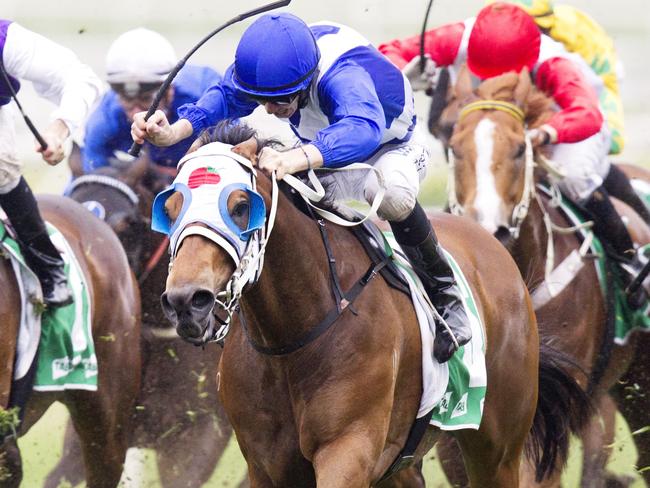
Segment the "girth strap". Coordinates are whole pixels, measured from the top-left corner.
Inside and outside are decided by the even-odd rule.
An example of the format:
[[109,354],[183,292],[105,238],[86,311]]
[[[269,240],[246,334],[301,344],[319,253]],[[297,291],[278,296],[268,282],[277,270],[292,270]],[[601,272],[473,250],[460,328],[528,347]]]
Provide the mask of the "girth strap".
[[394,474],[403,469],[412,465],[414,458],[414,454],[424,435],[434,412],[435,408],[422,417],[416,419],[411,428],[404,446],[400,453],[379,481],[382,481],[390,477]]

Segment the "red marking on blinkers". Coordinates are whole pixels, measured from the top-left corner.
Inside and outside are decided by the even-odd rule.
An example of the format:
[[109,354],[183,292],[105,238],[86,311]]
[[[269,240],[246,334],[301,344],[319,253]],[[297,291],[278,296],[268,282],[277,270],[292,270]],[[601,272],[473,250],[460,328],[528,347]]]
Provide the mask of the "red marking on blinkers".
[[195,169],[190,175],[188,181],[188,185],[190,189],[194,189],[199,187],[203,185],[215,185],[220,184],[221,178],[216,169],[209,167]]

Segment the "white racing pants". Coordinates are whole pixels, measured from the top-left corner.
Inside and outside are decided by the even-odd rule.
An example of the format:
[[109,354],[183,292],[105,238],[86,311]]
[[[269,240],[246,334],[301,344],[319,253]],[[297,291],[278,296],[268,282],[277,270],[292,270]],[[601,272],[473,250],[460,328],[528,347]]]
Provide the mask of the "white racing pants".
[[[426,144],[424,136],[416,125],[413,135],[409,141],[399,144],[385,146],[364,163],[371,165],[380,170],[383,175],[386,192],[377,212],[381,219],[395,222],[403,220],[410,214],[415,205],[421,182],[425,176],[427,167],[430,157],[430,150]],[[319,177],[327,191],[326,200],[332,201],[345,200],[352,200],[372,202],[379,189],[377,178],[373,172],[364,170],[335,172]]]
[[0,106],[0,194],[5,194],[15,188],[19,182],[21,175],[21,165],[18,158],[15,125],[15,114],[17,111],[13,101],[6,105]]
[[588,198],[597,188],[601,186],[609,171],[611,165],[608,155],[610,144],[610,131],[605,123],[600,132],[580,142],[559,144],[551,146],[551,159],[565,171],[567,176],[557,182],[559,187],[568,197],[577,202],[581,202]]

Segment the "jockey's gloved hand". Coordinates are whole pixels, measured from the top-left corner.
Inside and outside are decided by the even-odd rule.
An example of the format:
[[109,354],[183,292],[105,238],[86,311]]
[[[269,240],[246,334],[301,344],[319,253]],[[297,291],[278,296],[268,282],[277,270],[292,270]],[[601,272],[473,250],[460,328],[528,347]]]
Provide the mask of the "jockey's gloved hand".
[[426,91],[435,89],[440,74],[440,70],[432,59],[427,55],[425,55],[424,71],[421,71],[420,61],[421,57],[417,56],[410,61],[402,70],[402,72],[409,81],[413,90],[418,91],[422,90]]
[[35,140],[35,147],[36,151],[41,153],[43,159],[50,165],[55,165],[62,161],[65,155],[65,149],[64,145],[70,133],[68,126],[60,119],[56,119],[49,125],[43,133],[43,138],[47,144],[47,148],[42,148],[39,142]]
[[549,144],[555,143],[557,138],[555,135],[555,130],[551,127],[547,125],[543,125],[543,126],[529,130],[527,134],[531,141],[532,147],[537,147]]

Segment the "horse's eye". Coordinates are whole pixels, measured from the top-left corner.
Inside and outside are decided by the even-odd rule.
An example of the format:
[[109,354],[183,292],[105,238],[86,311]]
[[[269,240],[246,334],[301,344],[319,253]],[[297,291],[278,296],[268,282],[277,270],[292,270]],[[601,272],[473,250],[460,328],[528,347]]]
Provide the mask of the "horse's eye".
[[242,200],[235,205],[232,209],[230,213],[233,220],[238,227],[245,231],[248,225],[249,215],[249,202],[245,200]]
[[519,159],[519,158],[523,157],[526,149],[526,145],[522,143],[518,147],[515,155],[515,159]]

